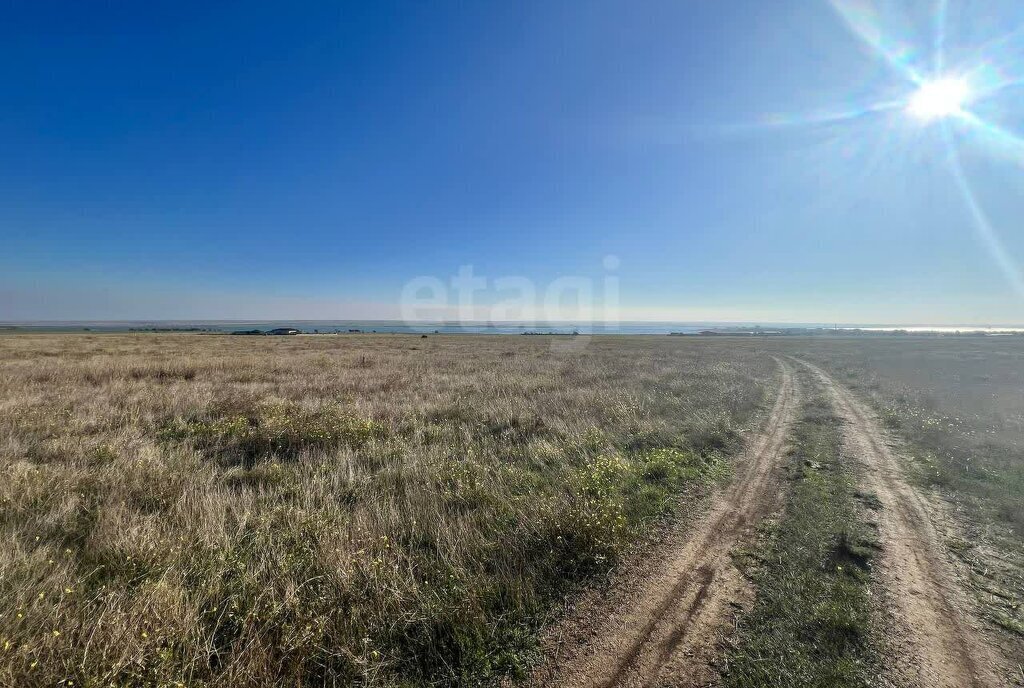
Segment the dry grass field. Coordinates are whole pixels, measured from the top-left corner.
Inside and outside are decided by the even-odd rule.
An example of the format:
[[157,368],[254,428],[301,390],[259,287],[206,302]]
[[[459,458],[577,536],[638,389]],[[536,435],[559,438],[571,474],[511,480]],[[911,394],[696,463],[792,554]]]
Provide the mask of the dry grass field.
[[609,565],[684,488],[711,482],[729,471],[727,459],[758,412],[777,370],[770,356],[726,342],[663,337],[596,338],[579,351],[554,351],[549,337],[332,336],[279,338],[186,335],[23,335],[0,337],[0,686],[132,686],[401,685],[466,682],[521,673],[535,645],[535,632],[562,595]]

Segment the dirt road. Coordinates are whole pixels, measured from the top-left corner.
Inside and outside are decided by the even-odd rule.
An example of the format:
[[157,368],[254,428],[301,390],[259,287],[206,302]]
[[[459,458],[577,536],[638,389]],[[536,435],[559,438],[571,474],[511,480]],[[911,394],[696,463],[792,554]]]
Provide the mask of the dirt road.
[[878,572],[883,596],[894,626],[886,666],[889,680],[896,685],[920,688],[943,687],[985,687],[1010,685],[1010,672],[993,644],[986,641],[983,631],[970,612],[970,602],[957,582],[954,564],[948,559],[925,496],[908,484],[896,454],[888,445],[880,424],[873,411],[818,367],[794,358],[815,374],[831,397],[837,414],[845,420],[844,452],[862,462],[863,488],[877,495],[882,507],[878,512],[879,533],[883,549]]
[[778,359],[781,379],[778,395],[764,427],[748,441],[747,447],[735,464],[735,477],[729,486],[710,500],[710,512],[688,528],[673,534],[660,549],[660,554],[624,576],[603,600],[582,619],[574,619],[565,639],[550,651],[551,661],[537,673],[535,684],[546,686],[595,687],[614,686],[702,686],[714,676],[708,664],[714,658],[721,630],[731,622],[730,603],[742,596],[745,582],[730,555],[749,537],[760,520],[782,506],[779,472],[787,438],[798,409],[798,383],[789,364]]

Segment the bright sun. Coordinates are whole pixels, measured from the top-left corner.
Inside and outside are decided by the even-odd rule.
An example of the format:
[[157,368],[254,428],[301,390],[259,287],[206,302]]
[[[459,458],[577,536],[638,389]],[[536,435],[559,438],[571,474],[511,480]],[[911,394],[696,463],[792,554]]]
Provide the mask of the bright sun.
[[923,121],[927,121],[944,118],[960,114],[969,94],[968,84],[964,79],[956,78],[942,78],[922,83],[918,90],[911,95],[907,104],[907,111],[915,117]]

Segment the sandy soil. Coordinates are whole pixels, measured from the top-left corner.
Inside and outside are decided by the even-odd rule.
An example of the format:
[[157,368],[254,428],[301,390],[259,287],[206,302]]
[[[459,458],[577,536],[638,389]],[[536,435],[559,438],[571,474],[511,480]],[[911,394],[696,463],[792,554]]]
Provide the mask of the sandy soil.
[[889,446],[881,425],[872,410],[815,365],[798,361],[815,374],[831,397],[837,413],[845,421],[844,452],[861,462],[862,489],[877,496],[881,506],[877,513],[882,553],[878,569],[881,616],[886,617],[887,654],[884,664],[889,684],[916,688],[1009,686],[1015,674],[972,613],[970,600],[957,581],[956,564],[947,555],[933,507],[921,493],[907,483],[898,454]]
[[749,598],[748,583],[732,561],[731,553],[754,536],[755,527],[763,518],[780,509],[783,501],[780,476],[786,441],[799,407],[797,380],[789,364],[779,360],[781,383],[772,409],[762,429],[751,437],[743,454],[736,460],[734,480],[720,492],[711,496],[710,509],[687,528],[668,533],[653,555],[626,570],[602,598],[580,607],[552,631],[548,644],[548,662],[535,673],[534,684],[540,686],[596,687],[601,686],[699,686],[714,682],[716,674],[713,665],[721,636],[732,629],[736,601]]

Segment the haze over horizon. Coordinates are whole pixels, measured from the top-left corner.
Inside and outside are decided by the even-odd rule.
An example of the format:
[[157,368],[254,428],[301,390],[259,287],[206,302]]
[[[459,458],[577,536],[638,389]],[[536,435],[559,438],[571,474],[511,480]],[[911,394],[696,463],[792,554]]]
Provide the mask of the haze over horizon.
[[[447,289],[436,316],[489,319],[514,285],[529,285],[538,305],[561,278],[580,277],[591,287],[587,304],[562,303],[565,320],[599,318],[614,303],[619,320],[965,325],[1024,324],[1024,247],[1020,123],[1024,6],[1009,0],[967,1],[949,6],[937,32],[936,2],[815,1],[529,3],[499,5],[311,2],[298,9],[290,3],[34,3],[11,6],[0,29],[3,161],[0,165],[0,320],[222,320],[401,319],[409,283],[425,276]],[[467,265],[479,281],[471,303],[461,305],[452,282]]]

